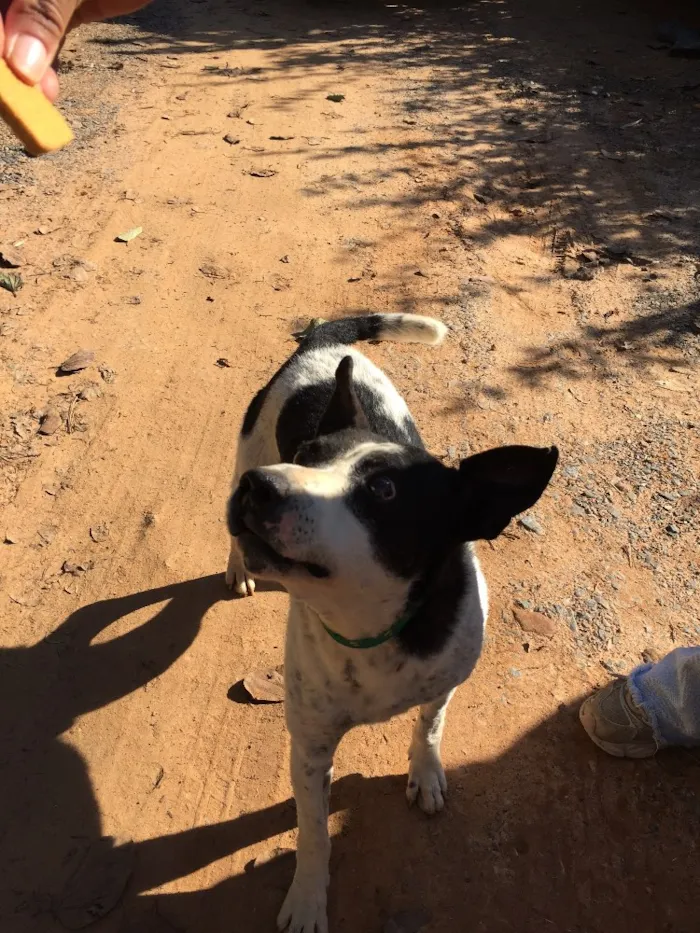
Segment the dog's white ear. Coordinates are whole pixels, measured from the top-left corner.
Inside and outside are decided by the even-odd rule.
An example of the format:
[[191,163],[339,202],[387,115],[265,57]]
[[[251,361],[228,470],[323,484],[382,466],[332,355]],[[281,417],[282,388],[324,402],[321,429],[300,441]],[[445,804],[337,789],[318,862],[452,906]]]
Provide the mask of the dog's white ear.
[[492,449],[472,456],[462,461],[459,468],[461,492],[460,515],[458,519],[460,539],[466,541],[495,538],[505,529],[513,517],[532,507],[538,500],[550,481],[558,460],[558,451],[557,447],[541,448],[514,445]]
[[334,392],[319,425],[318,435],[327,435],[349,428],[368,428],[368,422],[356,393],[353,383],[353,360],[351,356],[346,356],[340,362],[335,373],[336,383]]

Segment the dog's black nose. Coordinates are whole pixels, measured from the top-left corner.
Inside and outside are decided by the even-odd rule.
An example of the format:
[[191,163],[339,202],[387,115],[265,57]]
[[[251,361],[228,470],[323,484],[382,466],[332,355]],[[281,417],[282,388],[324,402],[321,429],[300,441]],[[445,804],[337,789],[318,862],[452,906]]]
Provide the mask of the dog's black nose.
[[269,508],[279,503],[288,491],[288,483],[284,476],[279,473],[260,469],[255,469],[247,472],[240,478],[239,491],[246,505],[255,510]]

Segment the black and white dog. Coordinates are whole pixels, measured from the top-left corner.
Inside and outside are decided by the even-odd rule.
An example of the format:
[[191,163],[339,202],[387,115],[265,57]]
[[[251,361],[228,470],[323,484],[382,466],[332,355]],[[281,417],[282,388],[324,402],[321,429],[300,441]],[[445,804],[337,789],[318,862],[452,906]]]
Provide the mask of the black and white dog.
[[442,808],[447,785],[439,754],[446,708],[454,689],[470,675],[480,655],[487,608],[487,587],[470,542],[497,537],[514,517],[538,501],[553,474],[558,450],[513,446],[488,450],[463,460],[458,469],[449,468],[426,452],[406,404],[388,378],[350,344],[378,339],[438,345],[448,329],[436,320],[412,315],[390,314],[352,318],[319,325],[253,400],[242,425],[234,490],[227,512],[232,542],[226,582],[241,595],[254,593],[254,577],[281,582],[291,595],[285,654],[286,718],[292,741],[291,771],[298,816],[297,866],[294,879],[278,918],[278,927],[296,933],[327,933],[326,898],[330,845],[327,822],[333,756],[341,737],[355,725],[382,721],[420,705],[409,750],[408,799],[430,814]]

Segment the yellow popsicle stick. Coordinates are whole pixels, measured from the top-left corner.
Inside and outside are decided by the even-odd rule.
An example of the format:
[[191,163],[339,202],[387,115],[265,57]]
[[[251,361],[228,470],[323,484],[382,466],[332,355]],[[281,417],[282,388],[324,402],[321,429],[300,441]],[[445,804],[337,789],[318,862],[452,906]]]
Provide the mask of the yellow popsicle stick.
[[62,115],[48,100],[37,86],[29,86],[17,77],[5,62],[0,59],[0,115],[31,154],[38,155],[54,151],[63,147],[73,140],[73,132]]

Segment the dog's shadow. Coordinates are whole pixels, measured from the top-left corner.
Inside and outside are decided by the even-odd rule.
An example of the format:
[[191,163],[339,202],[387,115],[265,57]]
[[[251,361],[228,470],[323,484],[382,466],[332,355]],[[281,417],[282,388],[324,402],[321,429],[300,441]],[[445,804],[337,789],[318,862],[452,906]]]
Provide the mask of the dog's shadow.
[[[449,769],[450,792],[446,811],[432,820],[406,808],[404,774],[366,779],[351,774],[334,782],[331,798],[334,832],[329,909],[331,930],[359,933],[425,928],[425,933],[539,933],[543,931],[675,933],[695,932],[700,911],[700,888],[697,884],[697,827],[700,814],[700,770],[691,752],[668,753],[650,761],[631,762],[608,759],[586,740],[573,709],[561,709],[495,759]],[[293,854],[270,859],[203,891],[155,893],[159,888],[295,827],[296,812],[289,799],[225,822],[120,847],[102,837],[98,804],[82,757],[58,738],[79,715],[121,698],[161,673],[191,645],[209,608],[227,594],[218,575],[85,606],[40,644],[0,651],[0,798],[3,808],[0,854],[4,872],[0,893],[0,929],[9,933],[30,933],[90,927],[97,933],[269,933],[293,872]],[[99,633],[124,615],[169,600],[149,621],[109,641],[94,643]],[[73,848],[88,853],[63,888],[56,887],[57,871]]]
[[[689,932],[697,929],[700,901],[697,879],[697,819],[700,814],[700,776],[695,759],[679,751],[650,762],[622,762],[605,757],[582,735],[573,708],[560,710],[497,759],[450,770],[450,799],[445,812],[432,820],[408,808],[404,799],[405,775],[365,779],[355,774],[342,777],[332,785],[331,812],[343,816],[343,829],[334,835],[329,898],[330,930],[357,933],[423,930],[427,933],[582,931]],[[177,930],[198,933],[269,933],[293,873],[294,855],[285,853],[206,890],[160,895],[143,893],[243,848],[285,832],[295,825],[294,803],[289,800],[223,823],[139,844],[138,865],[123,908],[135,931]]]

